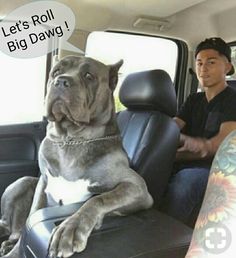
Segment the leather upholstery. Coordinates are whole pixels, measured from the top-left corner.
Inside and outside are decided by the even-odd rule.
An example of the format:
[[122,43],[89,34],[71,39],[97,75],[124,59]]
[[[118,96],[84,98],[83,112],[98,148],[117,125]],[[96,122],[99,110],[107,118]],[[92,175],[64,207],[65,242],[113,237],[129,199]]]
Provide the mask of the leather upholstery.
[[[128,258],[132,257],[147,258],[157,257],[160,258],[184,258],[188,248],[192,233],[192,229],[172,218],[153,209],[146,210],[124,217],[105,217],[101,229],[93,231],[89,238],[87,248],[81,253],[77,253],[72,256],[74,258]],[[78,210],[81,204],[77,203],[58,207],[58,206],[40,210],[30,216],[28,221],[21,240],[21,258],[31,258],[36,257],[38,258],[47,257],[48,244],[53,228],[61,222],[66,217]]]
[[179,130],[176,124],[171,117],[175,115],[176,111],[176,99],[174,87],[168,74],[162,70],[153,70],[130,74],[124,81],[120,90],[120,100],[127,108],[127,110],[119,112],[117,116],[118,123],[121,133],[124,148],[128,154],[131,167],[143,176],[148,186],[149,191],[153,197],[157,207],[165,190],[170,176],[179,138]]
[[156,70],[145,71],[129,74],[122,84],[119,94],[120,100],[128,109],[135,110],[157,110],[171,117],[175,116],[177,107],[175,90],[169,74],[163,70],[158,69]]

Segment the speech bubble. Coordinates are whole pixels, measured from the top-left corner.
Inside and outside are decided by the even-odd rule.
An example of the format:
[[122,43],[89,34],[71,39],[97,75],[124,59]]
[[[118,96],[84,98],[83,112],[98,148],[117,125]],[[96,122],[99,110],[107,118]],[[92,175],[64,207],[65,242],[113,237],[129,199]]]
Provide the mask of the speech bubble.
[[75,25],[75,15],[69,7],[61,3],[53,1],[38,1],[24,5],[16,9],[6,16],[3,21],[0,22],[0,50],[7,55],[18,58],[32,58],[41,56],[51,52],[59,47],[73,52],[84,53],[84,52],[67,41],[73,32]]

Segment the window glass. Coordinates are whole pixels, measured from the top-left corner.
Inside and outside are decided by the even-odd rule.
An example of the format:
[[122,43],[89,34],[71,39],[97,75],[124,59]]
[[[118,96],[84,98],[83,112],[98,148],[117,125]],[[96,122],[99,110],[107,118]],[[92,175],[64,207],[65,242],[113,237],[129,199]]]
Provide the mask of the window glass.
[[173,82],[175,78],[178,48],[175,42],[168,39],[146,36],[122,33],[102,32],[92,32],[88,38],[86,48],[86,56],[94,58],[106,64],[112,64],[117,62],[122,58],[124,62],[119,72],[119,81],[115,93],[114,93],[117,111],[118,111],[124,108],[119,101],[118,97],[119,87],[126,76],[130,73],[147,70],[156,69],[162,69],[168,72]]
[[41,121],[44,113],[43,102],[44,96],[46,69],[46,56],[30,59],[21,59],[13,58],[4,54],[0,50],[1,83],[0,81],[0,125],[6,124],[27,123],[38,121]]
[[[231,52],[232,50],[231,54],[231,58],[232,64],[233,64],[235,69],[236,69],[236,46],[231,46]],[[226,79],[232,80],[236,80],[236,73],[232,74],[234,75],[228,76],[228,78]]]

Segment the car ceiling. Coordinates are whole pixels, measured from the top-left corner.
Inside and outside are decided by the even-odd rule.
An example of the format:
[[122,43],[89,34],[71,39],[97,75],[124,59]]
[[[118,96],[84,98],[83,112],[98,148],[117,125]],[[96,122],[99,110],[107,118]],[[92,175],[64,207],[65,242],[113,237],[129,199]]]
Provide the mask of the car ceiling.
[[[67,0],[56,1],[59,2],[63,2],[73,8],[86,8],[93,7],[91,8],[97,7],[100,9],[114,9],[114,11],[119,11],[123,12],[125,10],[138,14],[142,13],[146,15],[156,16],[161,17],[166,17],[174,14],[187,8],[207,0],[168,0],[168,4],[166,0],[148,0],[148,2],[141,0],[81,0],[75,0],[65,1]],[[6,0],[0,0],[1,7],[0,13],[1,17],[17,7],[29,2],[33,2],[35,1],[19,0],[10,1]]]
[[[171,37],[183,39],[191,46],[203,38],[213,36],[221,36],[227,41],[236,41],[236,36],[234,23],[236,15],[236,0],[172,0],[149,0],[147,1],[139,0],[61,0],[56,2],[62,2],[71,7],[76,15],[76,29],[89,32],[96,30],[117,30],[134,32]],[[0,0],[0,17],[2,18],[16,8],[26,3],[33,2],[28,0],[16,0],[12,1],[6,0]]]

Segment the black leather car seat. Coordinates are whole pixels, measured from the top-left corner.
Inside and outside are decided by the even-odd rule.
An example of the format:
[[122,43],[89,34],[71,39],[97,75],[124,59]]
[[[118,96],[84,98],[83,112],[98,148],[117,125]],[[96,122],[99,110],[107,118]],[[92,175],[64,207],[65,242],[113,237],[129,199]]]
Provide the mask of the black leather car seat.
[[176,107],[177,107],[175,90],[170,77],[164,70],[151,70],[129,74],[122,84],[120,91],[120,100],[127,109],[118,113],[117,119],[121,134],[124,148],[128,154],[131,167],[139,173],[145,180],[148,186],[149,191],[153,197],[157,207],[165,190],[171,173],[179,138],[179,130],[172,118],[176,113]]

